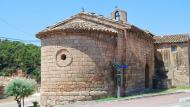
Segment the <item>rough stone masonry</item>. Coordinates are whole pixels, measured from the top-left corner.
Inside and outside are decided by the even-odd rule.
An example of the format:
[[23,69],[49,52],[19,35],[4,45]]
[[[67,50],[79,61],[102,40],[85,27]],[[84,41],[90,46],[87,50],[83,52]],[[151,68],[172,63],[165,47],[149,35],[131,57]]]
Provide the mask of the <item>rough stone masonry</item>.
[[111,13],[112,18],[107,18],[101,15],[98,15],[94,13],[81,12],[73,16],[66,20],[49,27],[42,31],[37,33],[36,37],[41,40],[41,107],[52,107],[57,105],[61,105],[77,101],[91,100],[101,98],[115,94],[116,87],[114,77],[114,72],[111,65],[113,63],[124,64],[128,65],[128,69],[122,69],[123,73],[124,72],[128,74],[122,76],[121,90],[121,94],[123,95],[133,91],[141,90],[147,88],[152,88],[153,84],[154,70],[155,65],[154,63],[155,53],[154,43],[155,41],[153,37],[154,35],[147,31],[142,30],[135,26],[128,23],[127,20],[127,14],[124,10],[116,9]]

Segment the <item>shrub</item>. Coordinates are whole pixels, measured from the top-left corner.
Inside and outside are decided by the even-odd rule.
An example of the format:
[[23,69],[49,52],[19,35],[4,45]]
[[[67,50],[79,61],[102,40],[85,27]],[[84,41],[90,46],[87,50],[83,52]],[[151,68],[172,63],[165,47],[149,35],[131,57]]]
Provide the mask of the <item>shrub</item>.
[[17,101],[18,107],[21,107],[21,98],[23,101],[23,107],[24,107],[24,97],[26,97],[32,94],[33,94],[34,90],[35,92],[36,83],[35,81],[28,79],[20,78],[16,78],[18,79],[15,79],[11,81],[6,85],[4,89],[4,93],[8,95],[9,96],[14,96],[16,101]]

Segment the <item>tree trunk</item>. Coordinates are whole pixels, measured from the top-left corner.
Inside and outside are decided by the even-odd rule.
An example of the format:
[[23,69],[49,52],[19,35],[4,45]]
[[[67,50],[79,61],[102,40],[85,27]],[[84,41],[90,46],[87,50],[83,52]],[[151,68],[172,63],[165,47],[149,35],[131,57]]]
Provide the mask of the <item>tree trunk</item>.
[[18,105],[18,107],[21,107],[21,100],[17,99],[19,100],[16,100]]
[[23,107],[24,107],[24,96],[23,98]]

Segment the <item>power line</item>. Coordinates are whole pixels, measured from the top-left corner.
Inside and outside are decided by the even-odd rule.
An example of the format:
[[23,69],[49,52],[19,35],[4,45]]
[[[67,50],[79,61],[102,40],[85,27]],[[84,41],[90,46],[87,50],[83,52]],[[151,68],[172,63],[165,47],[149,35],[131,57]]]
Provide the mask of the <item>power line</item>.
[[[22,34],[27,34],[28,35],[29,33],[26,32],[22,30],[16,26],[14,26],[13,24],[11,24],[7,21],[6,20],[0,17],[0,21],[8,25],[10,28],[14,29],[15,31],[19,31],[21,33],[22,32]],[[16,30],[15,29],[16,29]]]
[[[5,39],[15,41],[29,42],[39,42],[41,41],[37,39],[35,40],[36,39],[31,40],[27,40],[19,39],[11,38],[9,37],[13,35],[8,34],[0,33],[0,39]],[[6,37],[5,38],[5,36],[6,36]],[[8,36],[8,37],[7,38],[7,36]]]
[[[26,35],[30,35],[30,34],[26,32],[15,26],[12,25],[14,24],[11,24],[7,21],[0,17],[0,21],[6,24],[11,28],[15,30],[15,29],[21,33]],[[20,41],[26,43],[40,43],[40,41],[38,40],[23,40],[19,39],[9,38],[2,36],[0,36],[0,39],[2,39],[14,41]],[[7,35],[5,34],[4,34],[0,33],[0,35]]]

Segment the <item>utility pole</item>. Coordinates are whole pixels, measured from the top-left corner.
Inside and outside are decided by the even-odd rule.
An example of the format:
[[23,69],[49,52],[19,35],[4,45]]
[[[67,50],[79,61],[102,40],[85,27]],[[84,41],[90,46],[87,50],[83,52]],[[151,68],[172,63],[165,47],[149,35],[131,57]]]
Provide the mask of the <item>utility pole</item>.
[[121,96],[121,79],[123,74],[122,69],[126,69],[129,67],[126,65],[121,65],[114,63],[113,66],[115,74],[116,85],[117,89],[116,92],[117,90],[116,94],[117,92],[117,98],[120,98]]
[[117,76],[117,98],[120,98],[121,96],[121,73],[116,74]]
[[121,71],[119,65],[119,64],[114,63],[113,66],[115,74],[116,88],[117,86],[116,92],[117,90],[116,94],[117,98],[120,98],[121,96],[121,74],[122,76]]

